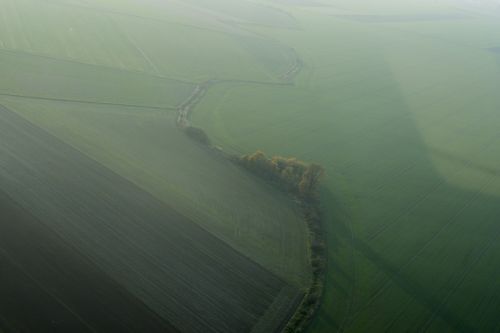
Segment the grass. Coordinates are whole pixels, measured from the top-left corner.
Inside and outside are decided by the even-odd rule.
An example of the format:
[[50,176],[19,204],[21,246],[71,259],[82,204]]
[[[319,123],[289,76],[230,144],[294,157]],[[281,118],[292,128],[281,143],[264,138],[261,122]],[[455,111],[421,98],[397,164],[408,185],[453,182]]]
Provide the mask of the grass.
[[[256,62],[253,55],[248,52],[235,39],[242,37],[243,41],[249,39],[258,44],[259,40],[255,37],[249,37],[241,34],[233,36],[224,32],[205,30],[193,27],[126,17],[118,17],[114,19],[119,28],[132,40],[136,47],[144,52],[159,74],[200,82],[212,78],[235,79],[272,80],[267,73],[260,68]],[[161,31],[164,32],[159,36],[154,32]]]
[[92,104],[107,104],[139,106],[164,109],[173,108],[186,99],[194,88],[194,84],[158,77],[153,77],[139,73],[130,72],[118,69],[65,61],[16,52],[0,51],[0,58],[2,62],[2,76],[0,80],[0,95],[8,95],[34,97],[40,99],[73,101]]
[[98,12],[87,11],[62,5],[52,1],[14,0],[2,0],[0,3],[3,9],[1,16],[0,45],[2,49],[17,50],[53,57],[68,59],[88,63],[142,71],[152,71],[151,67],[138,50],[133,47],[124,35],[119,34],[109,17]]
[[[215,25],[210,21],[201,26],[195,24],[199,18],[207,15],[206,11],[216,10],[222,5],[227,8],[235,6],[228,1],[222,1],[214,8],[208,8],[204,2],[190,4],[176,3],[165,7],[158,3],[151,2],[138,8],[135,2],[116,3],[109,1],[96,3],[78,4],[57,1],[11,0],[2,0],[0,4],[3,9],[0,24],[0,49],[39,55],[48,57],[159,75],[191,81],[201,81],[209,78],[273,80],[267,71],[263,70],[255,58],[267,53],[273,54],[269,58],[275,62],[283,57],[290,57],[289,50],[280,49],[276,52],[267,50],[279,48],[275,44],[260,46],[261,52],[248,52],[248,45],[261,44],[265,41],[240,29],[221,28],[220,23]],[[281,12],[260,6],[256,6],[248,2],[247,9],[239,4],[239,16],[256,17],[270,24],[279,23],[280,17],[284,17],[283,22],[290,18]],[[217,21],[213,13],[208,16]]]
[[[287,7],[301,23],[302,31],[280,31],[261,27],[255,29],[293,47],[304,59],[306,66],[295,87],[277,87],[220,85],[210,91],[194,113],[194,124],[205,128],[215,143],[234,151],[245,152],[262,149],[272,154],[293,155],[325,165],[328,175],[323,192],[323,203],[327,216],[330,252],[329,271],[323,307],[311,329],[312,333],[336,330],[355,332],[422,329],[438,332],[449,331],[493,331],[498,328],[494,310],[498,305],[493,299],[500,291],[494,277],[497,271],[492,265],[499,252],[492,243],[500,230],[495,222],[500,214],[498,207],[498,116],[496,110],[500,104],[495,88],[499,83],[497,58],[487,50],[500,43],[499,37],[492,34],[499,24],[485,16],[435,23],[395,22],[374,24],[334,19],[315,10]],[[385,12],[380,5],[374,13]],[[392,14],[399,9],[386,8]]]

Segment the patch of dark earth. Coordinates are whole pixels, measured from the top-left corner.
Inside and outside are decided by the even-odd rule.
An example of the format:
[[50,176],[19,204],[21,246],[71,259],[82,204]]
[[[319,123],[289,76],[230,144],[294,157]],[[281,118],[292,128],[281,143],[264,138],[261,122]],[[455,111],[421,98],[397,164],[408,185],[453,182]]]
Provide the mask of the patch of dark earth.
[[[269,308],[283,289],[289,287],[284,281],[238,252],[171,207],[104,166],[6,108],[0,106],[0,195],[0,212],[0,332],[143,332],[172,331],[213,333],[249,332]],[[51,329],[55,325],[61,329]]]
[[148,308],[139,300],[118,284],[61,238],[41,221],[25,210],[4,192],[0,190],[0,208],[1,212],[0,233],[0,322],[0,331],[5,332],[27,331],[32,332],[134,332],[178,332],[175,328]]

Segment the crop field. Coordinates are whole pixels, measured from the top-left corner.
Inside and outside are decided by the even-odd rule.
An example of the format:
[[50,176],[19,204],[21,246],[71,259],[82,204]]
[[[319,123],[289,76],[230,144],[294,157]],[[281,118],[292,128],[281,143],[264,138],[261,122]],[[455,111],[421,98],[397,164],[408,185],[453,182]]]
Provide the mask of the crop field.
[[328,233],[328,269],[325,296],[309,332],[500,331],[500,265],[500,177],[500,13],[478,9],[465,1],[313,0],[0,0],[0,241],[0,271],[0,300],[0,332],[22,331],[63,332],[97,331],[268,332],[282,329],[311,279],[308,229],[295,200],[231,162],[222,154],[192,141],[176,124],[179,110],[205,82],[211,83],[189,114],[189,121],[206,131],[214,144],[229,153],[245,154],[260,149],[271,155],[291,156],[321,164],[328,171],[321,192],[325,228]]
[[[203,5],[197,10],[182,9],[190,3],[181,1],[178,5],[162,5],[149,0],[149,6],[141,6],[151,9],[142,15],[137,14],[137,1],[116,2],[106,1],[102,2],[72,1],[1,0],[2,11],[0,24],[0,50],[17,51],[14,55],[25,54],[33,54],[49,58],[122,69],[127,71],[140,72],[176,79],[199,81],[210,78],[270,80],[268,61],[260,62],[255,60],[261,55],[270,54],[269,59],[286,67],[290,57],[286,49],[268,51],[269,48],[280,48],[276,43],[262,46],[258,44],[266,44],[266,40],[242,29],[224,29],[209,22],[205,28],[191,24],[175,22],[170,16],[172,9],[180,11],[180,17],[185,12],[194,14],[201,10],[198,16],[207,16]],[[258,19],[278,23],[280,19],[285,23],[287,17],[282,13],[263,9],[259,6],[252,12]],[[243,8],[236,9],[230,0],[218,1],[230,11],[234,11],[236,16],[249,16]],[[100,67],[89,68],[88,66],[79,68],[89,71],[88,76]],[[213,20],[234,19],[233,16],[222,15]],[[257,56],[242,46],[248,45],[253,50],[260,51]],[[165,13],[166,17],[160,18],[154,12],[155,5],[157,11]],[[58,61],[55,65],[65,65]],[[137,82],[129,78],[130,83]]]
[[[203,81],[214,78],[242,83],[256,81],[279,85],[281,78],[296,62],[295,50],[221,20],[245,20],[248,24],[268,20],[270,25],[294,25],[283,12],[249,3],[247,8],[231,8],[219,17],[217,8],[208,9],[202,4],[178,2],[164,6],[152,1],[138,14],[136,1],[121,2],[1,0],[0,43],[0,187],[4,211],[0,224],[6,241],[0,248],[2,269],[12,273],[1,277],[0,331],[96,331],[267,332],[283,327],[297,305],[310,278],[308,232],[298,205],[292,198],[238,167],[221,155],[193,142],[176,126],[177,110]],[[208,18],[202,26],[193,25],[193,17],[202,14]],[[16,238],[34,246],[22,252]],[[254,15],[247,10],[255,7]]]
[[42,100],[67,101],[79,103],[125,106],[140,106],[159,109],[172,109],[188,97],[194,88],[194,84],[167,79],[160,77],[153,77],[140,73],[128,72],[111,68],[77,63],[9,51],[0,51],[0,57],[2,64],[2,77],[0,81],[0,96],[14,96],[32,98]]
[[[442,5],[434,6],[423,2],[412,7],[406,2],[400,6],[374,0],[372,12],[357,12],[370,6],[362,1],[323,1],[332,7],[282,6],[300,22],[301,30],[295,31],[256,27],[252,29],[295,49],[305,64],[295,86],[271,87],[266,86],[221,84],[211,90],[193,114],[194,123],[205,128],[214,142],[237,154],[262,149],[271,154],[290,155],[321,163],[328,170],[322,194],[329,240],[329,270],[325,295],[320,313],[311,328],[311,332],[448,331],[497,332],[500,328],[497,314],[500,309],[499,260],[500,212],[500,100],[498,93],[500,70],[497,51],[500,40],[500,16],[485,15],[473,9]],[[414,8],[419,8],[422,14],[414,15]]]
[[[3,318],[9,318],[9,322],[1,321],[0,328],[7,332],[16,331],[17,326],[29,331],[50,332],[86,332],[91,327],[97,330],[105,330],[118,329],[123,332],[142,330],[154,332],[177,331],[174,327],[162,320],[117,284],[61,239],[56,233],[45,227],[43,223],[21,207],[2,191],[0,198],[2,214],[1,232],[0,263],[2,274],[0,309]],[[95,297],[89,297],[89,289]]]
[[[2,172],[2,190],[17,203],[21,209],[40,219],[31,223],[45,226],[89,259],[93,265],[126,289],[132,298],[138,299],[181,332],[219,332],[250,331],[278,297],[286,297],[289,304],[299,291],[235,250],[168,206],[131,183],[10,111],[2,108],[1,112]],[[41,266],[42,277],[34,281],[39,287],[55,300],[42,274],[51,274]],[[59,318],[57,306],[66,305],[59,300],[48,318]],[[23,273],[23,266],[17,263],[18,252],[14,251],[12,260]],[[51,286],[66,297],[72,296],[67,290]],[[69,307],[69,313],[76,311]],[[82,321],[87,327],[94,327]]]
[[[11,98],[4,100],[3,104],[39,125],[154,195],[175,208],[221,238],[230,243],[264,266],[297,285],[303,284],[308,278],[307,269],[308,257],[306,228],[291,200],[252,177],[232,164],[196,145],[175,127],[175,112],[160,112],[156,110],[91,105]],[[283,226],[283,220],[289,228]]]

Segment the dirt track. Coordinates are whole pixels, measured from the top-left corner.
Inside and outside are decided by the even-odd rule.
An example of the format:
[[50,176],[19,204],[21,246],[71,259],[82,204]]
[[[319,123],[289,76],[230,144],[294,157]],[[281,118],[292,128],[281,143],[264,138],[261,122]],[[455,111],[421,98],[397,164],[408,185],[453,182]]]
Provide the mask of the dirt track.
[[275,82],[248,80],[220,79],[211,79],[203,82],[196,85],[195,88],[189,97],[177,107],[178,116],[177,117],[177,124],[180,128],[184,128],[190,126],[189,117],[192,111],[203,98],[209,89],[213,86],[217,84],[231,83],[238,84],[260,85],[267,86],[293,86],[295,83],[295,79],[302,70],[304,66],[304,63],[292,48],[295,58],[293,65],[286,72],[279,76],[280,81]]

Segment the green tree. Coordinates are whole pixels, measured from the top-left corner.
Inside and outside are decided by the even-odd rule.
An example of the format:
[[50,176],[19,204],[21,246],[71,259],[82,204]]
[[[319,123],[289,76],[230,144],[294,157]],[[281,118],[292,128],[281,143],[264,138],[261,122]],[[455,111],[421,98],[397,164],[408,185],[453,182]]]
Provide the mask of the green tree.
[[308,166],[303,174],[298,186],[299,192],[301,196],[306,197],[312,197],[315,193],[316,188],[320,180],[324,174],[324,169],[320,165],[312,163]]
[[245,155],[240,158],[240,161],[245,167],[266,179],[279,183],[282,188],[295,193],[305,198],[313,198],[316,188],[324,172],[322,167],[314,163],[309,165],[295,158],[287,158],[279,156],[269,158],[261,151],[259,150],[249,155]]

